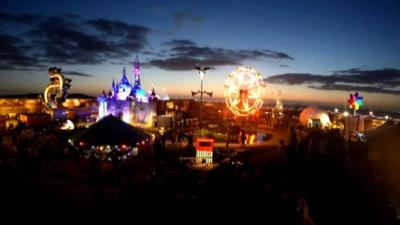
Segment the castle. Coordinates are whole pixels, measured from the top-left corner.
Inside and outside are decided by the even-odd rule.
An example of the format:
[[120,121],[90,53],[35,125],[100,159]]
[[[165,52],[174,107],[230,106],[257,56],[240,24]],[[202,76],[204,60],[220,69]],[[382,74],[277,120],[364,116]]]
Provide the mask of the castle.
[[156,114],[156,110],[158,98],[155,93],[154,88],[150,94],[145,91],[141,86],[140,73],[140,65],[137,55],[133,64],[133,70],[134,78],[131,84],[127,78],[125,66],[123,69],[121,81],[117,83],[113,79],[110,90],[107,94],[104,90],[102,95],[97,98],[99,103],[99,119],[110,114],[120,118],[127,123],[132,124],[140,124],[148,126],[153,126],[153,121]]

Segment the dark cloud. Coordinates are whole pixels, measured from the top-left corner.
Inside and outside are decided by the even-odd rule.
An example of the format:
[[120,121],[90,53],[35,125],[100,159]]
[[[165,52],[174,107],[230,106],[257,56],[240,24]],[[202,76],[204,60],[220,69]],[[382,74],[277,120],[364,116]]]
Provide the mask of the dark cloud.
[[365,92],[374,93],[391,94],[396,95],[400,95],[400,90],[387,89],[379,87],[369,86],[358,86],[354,85],[338,84],[324,84],[320,86],[314,85],[307,86],[314,89],[327,90],[337,90],[354,92],[358,91]]
[[2,43],[0,46],[0,53],[15,52],[19,51],[17,45],[23,43],[23,40],[17,37],[9,35],[1,35],[0,38],[0,43]]
[[357,68],[347,70],[335,71],[334,75],[344,82],[362,83],[367,84],[373,84],[380,85],[386,87],[394,87],[400,85],[400,70],[394,69],[388,69],[388,68],[377,70],[364,70]]
[[[144,48],[147,43],[147,34],[150,30],[145,27],[126,23],[119,21],[112,21],[104,19],[90,20],[84,20],[81,16],[68,13],[62,13],[49,17],[43,18],[37,23],[30,23],[29,29],[20,36],[11,38],[11,35],[3,35],[1,40],[0,53],[1,60],[0,65],[0,69],[23,69],[27,67],[42,67],[39,62],[49,64],[98,64],[112,60],[125,60],[134,53],[140,52]],[[33,19],[27,15],[15,15],[0,13],[0,19],[3,23],[12,24],[24,21],[33,21]]]
[[162,59],[155,59],[148,61],[150,62],[145,63],[145,66],[152,66],[167,70],[182,71],[189,70],[193,70],[194,67],[200,65],[206,65],[212,68],[215,68],[215,66],[219,66],[226,65],[235,64],[234,62],[229,59],[212,59],[214,60],[208,59],[198,59],[190,57],[170,57],[172,58]]
[[127,50],[128,51],[132,51],[136,52],[142,49],[146,43],[146,36],[149,31],[149,29],[143,26],[133,25],[127,24],[123,22],[119,21],[112,21],[104,19],[99,19],[95,20],[91,20],[86,23],[95,28],[99,32],[101,36],[107,37],[114,40],[114,44],[121,49]]
[[38,14],[22,14],[17,16],[5,12],[1,12],[0,10],[0,24],[5,25],[14,25],[19,23],[21,24],[30,25],[34,25],[38,23],[42,18],[42,15]]
[[82,20],[83,18],[83,17],[77,14],[64,12],[64,13],[57,14],[59,15],[59,16],[73,20]]
[[111,62],[112,65],[119,65],[124,66],[128,63],[131,63],[129,62]]
[[162,43],[167,46],[194,46],[196,45],[193,41],[185,39],[173,39],[173,40]]
[[74,71],[63,71],[63,72],[64,75],[73,76],[89,77],[92,77],[93,75],[85,73]]
[[176,29],[180,29],[184,23],[189,22],[200,22],[204,20],[204,19],[202,16],[194,14],[194,13],[187,10],[179,12],[175,12],[173,16],[175,24]]
[[191,70],[194,66],[205,65],[212,67],[227,65],[238,65],[247,60],[256,60],[264,58],[278,60],[293,60],[292,57],[285,53],[262,49],[252,49],[248,50],[242,49],[232,49],[205,47],[198,46],[197,44],[189,40],[177,40],[175,39],[163,44],[169,48],[161,52],[168,52],[168,56],[161,59],[154,59],[147,62],[147,66],[152,66],[167,70]]
[[33,56],[25,53],[30,50],[30,46],[26,45],[24,41],[16,36],[8,35],[0,35],[0,69],[15,69],[19,67],[23,67],[27,68],[31,67],[40,66],[37,58],[33,57]]
[[7,23],[12,22],[16,22],[17,18],[16,16],[3,12],[0,11],[0,21],[3,22]]
[[289,68],[290,66],[291,65],[281,64],[278,66],[284,68]]
[[317,83],[321,83],[330,82],[330,79],[335,80],[328,76],[317,75],[306,73],[288,73],[286,74],[275,75],[264,79],[268,82],[280,84],[296,85],[303,84],[312,83],[316,82]]
[[147,50],[143,51],[140,53],[154,57],[162,58],[166,56],[167,55],[163,52],[150,50]]
[[367,92],[391,94],[400,94],[400,70],[387,68],[372,70],[367,70],[356,68],[358,69],[353,69],[338,71],[334,71],[334,73],[330,75],[322,75],[303,73],[290,73],[271,76],[265,79],[267,82],[274,83],[291,85],[310,84],[316,83],[320,85],[309,85],[310,88],[325,90],[363,91]]

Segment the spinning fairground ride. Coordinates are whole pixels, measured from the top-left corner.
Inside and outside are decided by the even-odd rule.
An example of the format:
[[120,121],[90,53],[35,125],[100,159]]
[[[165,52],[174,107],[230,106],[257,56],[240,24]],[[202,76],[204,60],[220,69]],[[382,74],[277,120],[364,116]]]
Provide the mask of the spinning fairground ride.
[[225,90],[224,95],[227,107],[229,108],[231,112],[237,116],[243,117],[247,117],[256,113],[263,104],[263,91],[265,87],[264,82],[260,73],[253,69],[249,67],[239,67],[229,74],[227,79],[225,83]]

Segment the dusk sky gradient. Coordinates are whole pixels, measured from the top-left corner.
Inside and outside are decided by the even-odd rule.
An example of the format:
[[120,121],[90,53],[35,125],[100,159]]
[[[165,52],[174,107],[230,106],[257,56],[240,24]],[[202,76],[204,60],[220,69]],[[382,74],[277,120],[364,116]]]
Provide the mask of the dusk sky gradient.
[[199,90],[200,79],[193,67],[202,65],[211,67],[204,79],[205,90],[213,90],[217,97],[223,96],[223,85],[228,74],[240,65],[251,66],[261,73],[266,80],[265,98],[270,100],[279,89],[284,100],[293,102],[300,101],[331,104],[342,108],[350,92],[360,91],[368,108],[400,110],[400,1],[250,1],[97,1],[14,1],[2,0],[0,6],[0,95],[38,92],[42,92],[48,83],[47,68],[53,66],[62,67],[66,77],[73,78],[71,93],[84,93],[96,96],[109,89],[113,78],[120,80],[123,66],[126,66],[128,78],[133,79],[132,61],[137,53],[141,63],[141,77],[144,88],[150,90],[153,85],[161,96],[167,94],[171,96],[189,96],[191,90]]

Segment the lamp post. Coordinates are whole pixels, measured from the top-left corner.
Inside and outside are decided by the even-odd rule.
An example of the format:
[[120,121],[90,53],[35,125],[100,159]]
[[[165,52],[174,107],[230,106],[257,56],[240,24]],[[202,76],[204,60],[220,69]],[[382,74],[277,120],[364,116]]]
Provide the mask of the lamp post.
[[206,72],[206,71],[210,69],[209,67],[195,67],[196,71],[197,69],[201,80],[201,89],[196,92],[192,91],[192,97],[196,95],[196,94],[200,94],[200,104],[199,121],[199,136],[201,136],[201,120],[202,102],[203,94],[206,94],[212,97],[213,92],[211,92],[203,91],[203,82],[204,76]]

